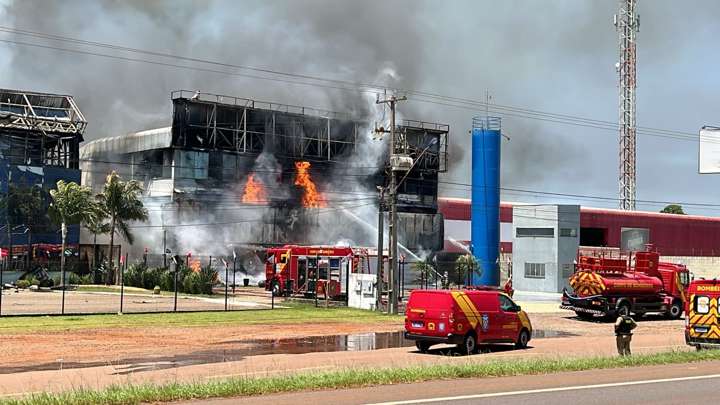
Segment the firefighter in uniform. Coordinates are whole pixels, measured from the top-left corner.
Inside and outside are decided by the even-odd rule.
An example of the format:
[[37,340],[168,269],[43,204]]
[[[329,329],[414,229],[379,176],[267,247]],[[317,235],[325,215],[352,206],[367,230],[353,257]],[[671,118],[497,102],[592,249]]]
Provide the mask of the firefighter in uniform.
[[617,349],[620,356],[631,355],[630,345],[632,337],[632,331],[637,326],[634,320],[629,315],[622,315],[617,318],[614,326],[616,337]]

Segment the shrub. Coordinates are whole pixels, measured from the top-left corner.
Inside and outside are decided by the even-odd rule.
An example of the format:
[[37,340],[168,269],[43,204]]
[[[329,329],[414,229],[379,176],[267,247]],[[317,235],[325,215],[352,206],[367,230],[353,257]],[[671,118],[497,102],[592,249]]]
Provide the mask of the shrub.
[[81,284],[82,280],[80,276],[79,277],[76,273],[70,272],[66,272],[66,284],[75,285]]
[[17,280],[15,284],[18,288],[22,289],[26,289],[27,288],[31,285],[28,280]]
[[124,273],[124,284],[128,286],[137,287],[142,287],[142,281],[141,276],[142,272],[139,266],[134,264],[129,266],[128,270]]
[[201,289],[200,286],[200,278],[199,273],[192,272],[183,279],[181,292],[192,294],[199,294]]
[[93,275],[91,274],[86,274],[82,276],[80,276],[80,284],[85,285],[94,284]]
[[142,283],[141,287],[145,289],[152,290],[154,286],[159,284],[162,273],[162,270],[157,268],[146,268],[142,265],[142,270],[141,277]]
[[212,294],[212,288],[218,280],[218,273],[215,269],[210,266],[202,267],[198,275],[199,281],[198,279],[200,293],[209,295]]
[[38,279],[31,275],[29,275],[25,277],[24,281],[28,281],[28,285],[34,285],[38,286],[40,285],[40,281]]
[[165,270],[162,274],[160,278],[160,281],[158,285],[160,286],[161,290],[170,291],[174,291],[174,275],[171,271]]

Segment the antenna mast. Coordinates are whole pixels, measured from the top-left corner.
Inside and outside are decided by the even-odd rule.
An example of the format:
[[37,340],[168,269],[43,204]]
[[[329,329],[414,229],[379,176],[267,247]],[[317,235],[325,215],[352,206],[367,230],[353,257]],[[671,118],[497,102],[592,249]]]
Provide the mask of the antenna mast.
[[636,13],[636,9],[638,0],[619,0],[619,13],[615,15],[614,22],[619,35],[619,60],[616,66],[619,76],[619,194],[620,208],[624,210],[635,210],[636,206],[636,34],[639,28],[639,17]]

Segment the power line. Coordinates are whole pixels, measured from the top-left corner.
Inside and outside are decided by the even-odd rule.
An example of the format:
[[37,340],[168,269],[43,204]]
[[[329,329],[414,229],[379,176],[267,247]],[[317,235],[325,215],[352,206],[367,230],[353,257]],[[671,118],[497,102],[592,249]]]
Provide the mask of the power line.
[[[447,96],[424,91],[398,88],[377,84],[356,82],[326,78],[309,75],[284,72],[270,69],[226,63],[203,59],[150,51],[91,41],[32,31],[0,27],[0,32],[73,43],[88,46],[92,46],[200,63],[255,71],[280,76],[313,80],[315,82],[304,82],[279,78],[253,75],[204,68],[195,66],[179,65],[163,62],[104,54],[93,52],[18,41],[0,40],[0,42],[90,55],[136,62],[229,75],[294,84],[329,88],[346,91],[357,91],[380,95],[382,90],[387,90],[420,96],[417,101],[458,108],[469,107],[487,107],[493,112],[517,117],[570,125],[576,125],[591,128],[617,131],[619,127],[617,123],[572,115],[546,112],[538,110],[499,104],[492,104],[478,100]],[[647,127],[638,127],[639,134],[664,138],[697,142],[697,134],[679,131]],[[334,83],[329,85],[322,83]]]

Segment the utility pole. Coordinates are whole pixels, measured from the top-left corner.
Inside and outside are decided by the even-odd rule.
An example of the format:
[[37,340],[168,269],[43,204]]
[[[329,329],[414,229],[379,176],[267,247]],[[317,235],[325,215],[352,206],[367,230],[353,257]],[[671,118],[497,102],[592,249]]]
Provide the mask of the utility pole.
[[636,202],[636,34],[639,29],[639,16],[635,13],[638,0],[619,0],[619,12],[615,16],[614,21],[619,37],[619,60],[616,66],[619,76],[619,191],[620,209],[627,210],[635,210]]
[[390,108],[391,114],[389,131],[383,128],[376,129],[376,132],[383,133],[390,133],[389,147],[390,173],[390,183],[387,190],[390,209],[389,222],[389,259],[388,282],[389,286],[388,291],[388,313],[393,314],[398,314],[398,292],[399,287],[398,282],[399,275],[398,270],[397,243],[397,201],[396,172],[403,169],[403,163],[407,164],[398,153],[395,140],[395,129],[396,103],[407,99],[405,96],[397,97],[393,95],[382,100],[378,99],[376,104],[388,104]]
[[384,264],[384,256],[383,252],[384,240],[384,211],[386,210],[385,197],[385,187],[378,187],[379,193],[378,218],[378,249],[377,253],[376,288],[377,295],[376,300],[376,310],[382,312],[383,308],[382,300],[384,288],[383,272]]

